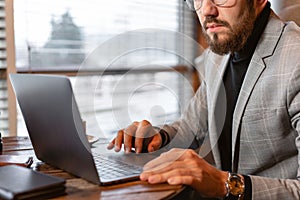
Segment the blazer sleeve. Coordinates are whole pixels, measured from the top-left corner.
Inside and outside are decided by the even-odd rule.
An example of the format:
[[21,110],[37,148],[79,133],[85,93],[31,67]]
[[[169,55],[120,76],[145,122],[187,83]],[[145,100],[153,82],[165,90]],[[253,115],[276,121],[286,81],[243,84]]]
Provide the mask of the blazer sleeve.
[[200,143],[201,144],[208,131],[207,120],[207,105],[206,86],[205,81],[202,81],[201,85],[194,96],[189,103],[187,108],[179,120],[171,124],[167,124],[162,126],[161,128],[166,131],[169,135],[170,139],[170,144],[169,142],[168,148],[189,148],[196,139],[199,147]]

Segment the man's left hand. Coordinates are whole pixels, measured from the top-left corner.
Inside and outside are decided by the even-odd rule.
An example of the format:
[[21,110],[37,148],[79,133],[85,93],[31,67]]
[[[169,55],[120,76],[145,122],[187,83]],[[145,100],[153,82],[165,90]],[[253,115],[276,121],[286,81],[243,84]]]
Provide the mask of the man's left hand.
[[157,158],[151,161],[144,166],[144,171],[140,176],[140,180],[147,181],[151,184],[162,183],[166,182],[172,185],[178,185],[182,184],[189,185],[197,191],[202,195],[208,197],[223,198],[227,194],[225,183],[229,173],[218,170],[207,162],[194,151],[193,150],[179,149],[173,149],[168,152],[163,153]]

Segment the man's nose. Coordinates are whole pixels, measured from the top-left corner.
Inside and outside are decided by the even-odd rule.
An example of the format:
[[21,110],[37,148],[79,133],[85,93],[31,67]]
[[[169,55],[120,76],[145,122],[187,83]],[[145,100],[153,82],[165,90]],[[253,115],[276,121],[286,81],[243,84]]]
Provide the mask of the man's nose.
[[213,0],[203,0],[202,3],[202,7],[200,9],[201,14],[204,16],[216,16],[218,15],[218,11],[217,6],[211,1]]

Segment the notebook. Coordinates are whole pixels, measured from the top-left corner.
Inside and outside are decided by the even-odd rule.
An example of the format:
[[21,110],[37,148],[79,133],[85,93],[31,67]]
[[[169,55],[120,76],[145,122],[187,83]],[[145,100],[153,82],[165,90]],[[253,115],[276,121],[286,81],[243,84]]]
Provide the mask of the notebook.
[[65,194],[65,180],[61,178],[56,177],[41,173],[28,168],[23,167],[14,165],[4,166],[0,167],[0,199],[42,199],[51,198]]
[[[132,157],[139,155],[124,156],[122,162],[118,157],[102,155],[101,152],[96,155],[92,152],[86,136],[78,107],[75,100],[70,80],[65,76],[28,74],[10,74],[10,79],[18,102],[37,158],[53,166],[57,167],[96,184],[105,185],[123,182],[138,179],[142,169],[142,164],[153,158],[151,156],[146,159],[143,155],[144,162],[140,162],[142,157]],[[112,169],[115,164],[118,171]],[[140,163],[134,163],[136,159]],[[126,161],[127,157],[130,160]]]

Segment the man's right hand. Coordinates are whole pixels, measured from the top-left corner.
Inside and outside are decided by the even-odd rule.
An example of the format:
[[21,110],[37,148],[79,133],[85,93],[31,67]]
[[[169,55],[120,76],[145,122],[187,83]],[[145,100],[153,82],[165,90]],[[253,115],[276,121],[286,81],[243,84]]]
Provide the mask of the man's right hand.
[[121,149],[123,144],[125,152],[128,153],[132,152],[133,148],[134,148],[136,153],[140,153],[145,151],[148,152],[152,152],[157,150],[161,147],[162,143],[162,138],[160,134],[157,129],[154,128],[151,123],[146,120],[144,120],[140,122],[134,122],[126,128],[118,131],[117,136],[108,144],[107,148],[110,149],[114,149],[118,153]]

